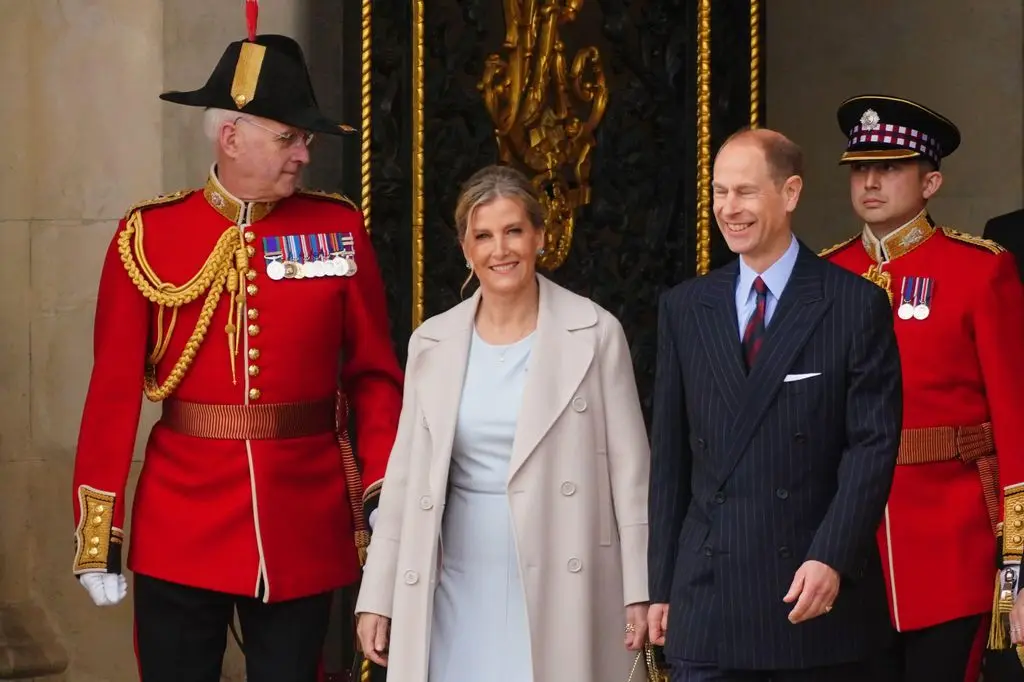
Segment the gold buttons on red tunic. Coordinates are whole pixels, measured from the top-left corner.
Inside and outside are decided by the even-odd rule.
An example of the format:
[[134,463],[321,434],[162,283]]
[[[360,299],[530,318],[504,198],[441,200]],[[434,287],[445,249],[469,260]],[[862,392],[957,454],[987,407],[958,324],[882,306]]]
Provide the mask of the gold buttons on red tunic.
[[251,336],[257,336],[260,332],[260,328],[257,324],[252,324],[248,326],[248,334]]
[[255,388],[251,388],[248,393],[250,400],[258,400],[261,396],[260,390]]
[[258,376],[260,370],[258,365],[252,364],[248,366],[248,374],[253,377]]
[[255,348],[249,348],[248,355],[249,359],[254,361],[259,359],[260,355],[259,349]]

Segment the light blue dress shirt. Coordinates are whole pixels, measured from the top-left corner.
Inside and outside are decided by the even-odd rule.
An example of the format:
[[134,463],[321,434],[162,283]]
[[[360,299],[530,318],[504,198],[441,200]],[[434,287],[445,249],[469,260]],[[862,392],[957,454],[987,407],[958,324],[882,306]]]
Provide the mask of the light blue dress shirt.
[[[760,275],[767,288],[765,319],[765,327],[767,328],[783,292],[789,280],[796,262],[799,251],[799,243],[793,235],[790,245],[781,257]],[[756,293],[753,288],[753,282],[759,275],[745,263],[742,257],[739,257],[739,272],[735,290],[738,330],[741,343],[745,327],[756,309]]]

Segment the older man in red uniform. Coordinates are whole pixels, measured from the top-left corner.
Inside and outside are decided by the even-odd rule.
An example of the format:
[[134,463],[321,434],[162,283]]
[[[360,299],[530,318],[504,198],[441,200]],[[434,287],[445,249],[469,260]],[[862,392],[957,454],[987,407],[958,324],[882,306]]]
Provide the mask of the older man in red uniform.
[[[228,626],[238,611],[250,682],[310,682],[314,679],[327,625],[332,590],[359,580],[361,551],[368,540],[365,516],[374,505],[395,435],[401,403],[402,375],[391,346],[383,286],[373,250],[357,208],[345,198],[296,189],[314,132],[337,133],[349,130],[318,111],[301,50],[290,37],[254,34],[229,46],[203,89],[162,94],[164,100],[206,108],[206,130],[217,152],[205,188],[158,198],[132,207],[118,226],[102,268],[95,322],[95,362],[81,426],[74,478],[77,551],[73,570],[98,605],[116,604],[126,593],[120,565],[127,505],[125,491],[140,412],[140,393],[163,404],[162,417],[149,435],[133,509],[129,567],[135,574],[136,645],[143,682],[215,682],[219,679]],[[355,462],[346,434],[347,406],[352,405],[360,462]]]
[[996,609],[991,636],[992,646],[1007,644],[1008,614],[1013,605],[1024,538],[1024,421],[1019,418],[1024,378],[1024,295],[1013,258],[995,243],[936,225],[925,206],[941,185],[940,161],[957,149],[961,137],[955,125],[940,114],[909,100],[885,96],[858,96],[844,102],[838,110],[839,125],[849,141],[841,162],[850,166],[852,207],[865,224],[860,234],[821,253],[830,260],[877,283],[890,294],[902,361],[905,403],[902,441],[893,486],[878,537],[886,576],[892,620],[899,633],[898,666],[907,682],[977,681],[995,586]]

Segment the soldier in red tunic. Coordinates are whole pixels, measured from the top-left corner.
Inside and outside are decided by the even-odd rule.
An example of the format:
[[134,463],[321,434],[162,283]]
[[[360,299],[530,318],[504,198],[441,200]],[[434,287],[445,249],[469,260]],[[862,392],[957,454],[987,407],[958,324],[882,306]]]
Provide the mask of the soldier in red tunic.
[[986,632],[991,621],[990,646],[1009,646],[1008,615],[1013,605],[1024,539],[1024,422],[1019,415],[1024,375],[1024,296],[1013,257],[995,243],[937,225],[925,207],[943,183],[939,163],[961,143],[958,128],[942,115],[906,99],[883,96],[858,96],[844,102],[837,113],[840,126],[849,141],[840,163],[849,165],[853,209],[864,222],[863,232],[822,252],[822,256],[877,283],[889,293],[902,362],[904,394],[904,422],[898,464],[878,540],[886,576],[892,621],[898,633],[898,664],[908,682],[977,681]]
[[[351,131],[318,111],[301,48],[290,37],[255,34],[251,27],[249,39],[231,43],[203,89],[162,94],[166,101],[206,108],[205,126],[217,155],[204,188],[161,197],[132,207],[120,222],[102,267],[95,321],[95,361],[81,425],[74,476],[75,573],[98,605],[118,603],[127,592],[120,567],[127,506],[125,492],[140,413],[140,394],[162,403],[162,416],[149,435],[133,508],[128,568],[133,571],[137,654],[143,682],[217,682],[229,625],[237,608],[244,641],[248,682],[312,682],[326,633],[332,590],[358,582],[368,531],[366,517],[374,507],[394,439],[402,398],[402,374],[392,349],[382,279],[359,209],[344,197],[296,190],[313,134]],[[351,404],[360,461],[354,459],[345,429]]]

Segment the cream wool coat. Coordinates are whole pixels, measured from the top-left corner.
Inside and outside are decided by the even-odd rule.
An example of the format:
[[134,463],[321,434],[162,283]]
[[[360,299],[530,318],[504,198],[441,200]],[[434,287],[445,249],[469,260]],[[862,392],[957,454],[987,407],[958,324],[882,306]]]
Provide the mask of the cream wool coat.
[[[648,601],[647,568],[649,446],[639,404],[629,349],[619,320],[592,302],[538,276],[540,286],[538,322],[510,464],[508,491],[529,623],[535,682],[626,682],[636,656],[624,647],[625,604]],[[356,610],[391,617],[388,678],[397,682],[426,682],[434,593],[440,563],[439,540],[457,414],[479,294],[422,324],[410,338],[402,413],[381,496]],[[642,656],[632,681],[643,682],[645,671]]]

